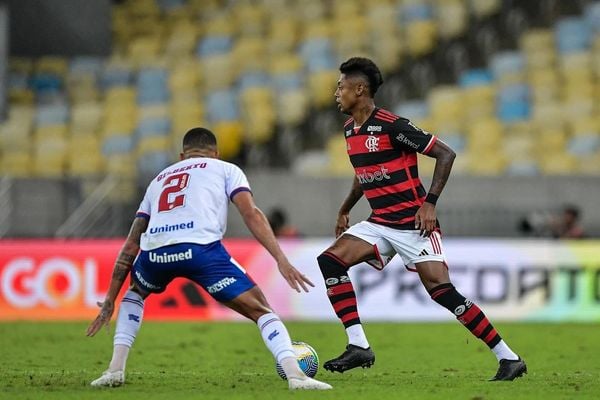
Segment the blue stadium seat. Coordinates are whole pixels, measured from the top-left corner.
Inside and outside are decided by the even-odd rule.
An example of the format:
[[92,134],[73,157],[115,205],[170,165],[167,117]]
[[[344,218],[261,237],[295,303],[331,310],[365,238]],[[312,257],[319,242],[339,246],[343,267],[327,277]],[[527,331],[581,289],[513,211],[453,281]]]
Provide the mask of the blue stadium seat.
[[233,43],[233,39],[229,36],[220,36],[208,36],[201,39],[197,45],[196,54],[199,57],[204,57],[227,53],[232,50]]
[[137,98],[137,103],[140,105],[147,105],[151,104],[164,103],[169,100],[168,77],[167,71],[163,69],[153,68],[146,68],[148,69],[143,69],[139,72],[137,82],[138,91]]
[[591,39],[591,29],[585,19],[577,17],[568,17],[560,20],[556,25],[555,34],[556,42],[559,52],[564,53],[579,52],[589,48]]
[[169,118],[147,118],[140,121],[139,122],[136,129],[136,137],[139,138],[154,136],[167,135],[171,130],[171,122]]
[[116,135],[106,138],[102,146],[102,151],[105,156],[110,156],[120,154],[129,154],[133,150],[134,146],[134,140],[132,136],[127,134],[121,135]]
[[272,81],[276,91],[283,91],[300,89],[303,85],[303,79],[301,75],[297,73],[293,72],[287,73],[281,73],[272,75]]
[[525,60],[522,54],[516,51],[506,51],[495,54],[490,61],[490,69],[494,78],[499,80],[502,76],[516,74],[523,72],[525,67]]
[[208,94],[207,102],[207,114],[210,122],[229,121],[238,120],[240,114],[238,101],[236,92],[232,90],[218,90],[220,91],[215,91]]
[[427,102],[423,101],[413,100],[415,101],[406,101],[400,103],[395,107],[393,112],[398,115],[412,120],[417,120],[426,118],[429,114]]
[[428,20],[433,18],[433,11],[430,5],[425,2],[417,3],[419,2],[410,2],[400,5],[399,16],[401,19],[400,23],[403,23],[421,20]]
[[133,83],[134,76],[133,71],[129,68],[125,66],[109,66],[104,69],[101,75],[101,84],[104,89],[119,86],[127,86]]
[[52,125],[66,124],[69,118],[69,107],[65,104],[54,104],[52,105],[41,105],[37,107],[35,118],[35,122],[38,127]]
[[459,82],[460,86],[464,88],[482,85],[486,85],[490,84],[493,80],[492,74],[489,70],[485,69],[470,69],[465,71],[461,74],[459,78]]
[[263,87],[269,85],[269,77],[266,73],[262,72],[250,72],[246,73],[239,78],[239,89],[242,91],[254,87]]
[[153,176],[159,172],[173,161],[171,156],[168,152],[164,151],[154,151],[145,153],[139,157],[137,163],[139,172],[142,177],[146,177]]
[[591,27],[596,33],[600,32],[600,2],[596,1],[587,5],[584,11],[584,17],[589,27]]
[[334,69],[337,67],[336,62],[333,56],[333,47],[331,42],[328,38],[316,37],[317,38],[312,38],[305,41],[300,45],[300,53],[305,62],[308,72],[315,72]]
[[589,134],[591,135],[586,135],[576,136],[571,139],[568,144],[568,152],[576,156],[580,156],[591,155],[600,149],[600,136]]

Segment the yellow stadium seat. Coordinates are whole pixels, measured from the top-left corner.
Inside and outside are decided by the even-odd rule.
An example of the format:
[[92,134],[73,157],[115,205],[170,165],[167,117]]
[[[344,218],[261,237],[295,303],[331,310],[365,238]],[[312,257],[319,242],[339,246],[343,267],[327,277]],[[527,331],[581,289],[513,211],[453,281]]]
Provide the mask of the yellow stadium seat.
[[31,74],[33,70],[33,61],[31,58],[17,57],[9,57],[8,67],[9,71],[12,71],[27,75]]
[[131,154],[115,154],[105,158],[106,172],[110,175],[122,178],[135,178],[137,174],[136,162],[136,158]]
[[[34,146],[33,172],[36,176],[43,177],[60,177],[64,175],[66,164],[66,156],[68,148],[68,143],[66,137],[61,135],[57,126],[54,132],[47,132],[48,128],[42,131],[46,132],[42,135],[36,135],[33,146]],[[62,127],[66,133],[66,127]]]
[[221,122],[214,125],[213,132],[217,138],[218,146],[220,157],[226,160],[234,157],[238,155],[241,149],[243,133],[243,127],[241,123],[236,121],[230,121],[228,122]]
[[336,70],[328,70],[324,71],[319,71],[308,76],[308,84],[310,95],[313,105],[319,108],[327,107],[332,105],[334,101],[334,94],[339,76],[339,72]]
[[235,73],[236,71],[236,67],[231,53],[218,55],[207,57],[201,60],[202,75],[204,78],[205,88],[207,91],[225,88],[231,86],[237,77]]
[[498,148],[502,140],[503,125],[498,120],[494,119],[483,119],[472,122],[467,128],[467,147],[471,153],[482,153],[486,151],[491,151]]
[[469,4],[473,13],[479,18],[487,17],[495,13],[500,10],[501,6],[501,0],[470,0]]
[[577,171],[577,161],[575,157],[563,151],[560,151],[555,153],[545,152],[540,157],[540,165],[544,174],[549,175],[570,175]]
[[596,114],[597,115],[589,115],[585,117],[573,119],[569,124],[570,132],[574,135],[579,135],[600,134],[600,115]]
[[176,62],[170,75],[169,76],[169,86],[172,92],[176,92],[180,90],[184,90],[198,87],[200,80],[200,65],[195,59],[185,58]]
[[328,165],[326,169],[331,176],[345,176],[350,177],[354,175],[354,170],[348,158],[345,138],[341,132],[335,134],[329,138],[326,145],[327,147]]
[[90,102],[78,104],[72,107],[71,118],[71,125],[70,130],[72,134],[76,135],[82,132],[86,133],[91,132],[97,132],[99,129],[101,124],[101,120],[103,116],[103,111],[99,103]]
[[292,18],[278,17],[271,20],[268,36],[268,42],[267,46],[270,54],[289,53],[293,52],[297,43],[298,35],[298,23]]
[[32,174],[32,158],[29,152],[25,151],[12,151],[3,153],[0,159],[0,173],[7,176],[23,178],[30,177]]
[[22,124],[14,120],[10,120],[0,125],[0,151],[7,153],[11,151],[25,150],[29,148],[31,140],[31,136],[30,134],[32,129],[31,124]]
[[154,35],[150,36],[138,37],[129,44],[129,56],[135,66],[141,66],[157,58],[162,45],[160,39]]
[[25,88],[10,88],[8,91],[8,95],[9,103],[12,104],[26,105],[30,105],[34,103],[35,96],[32,90]]
[[262,71],[266,69],[267,65],[267,50],[263,39],[256,37],[251,37],[249,38],[243,38],[236,41],[233,50],[233,61],[236,66],[236,69],[238,74],[244,71]]
[[520,47],[522,51],[526,54],[530,52],[539,50],[540,49],[548,49],[546,50],[554,49],[555,45],[554,40],[554,32],[550,29],[530,29],[521,35],[519,42]]
[[600,152],[597,151],[595,154],[585,157],[581,157],[577,159],[577,172],[584,175],[588,175],[599,176],[600,174]]
[[145,153],[159,151],[165,151],[172,152],[171,144],[168,136],[152,136],[141,138],[137,143],[136,152],[137,150],[138,157],[142,157]]
[[553,124],[558,125],[562,125],[564,121],[562,106],[559,102],[548,102],[546,103],[538,103],[534,104],[533,111],[533,115],[532,120],[538,122],[543,122],[548,125]]
[[67,161],[67,171],[68,175],[78,177],[92,177],[101,175],[105,173],[105,165],[104,158],[100,152],[88,151],[83,151],[71,151],[68,156]]
[[278,56],[271,59],[270,66],[270,71],[272,75],[291,73],[299,72],[303,68],[303,63],[299,56],[295,53],[290,53],[288,54],[282,54]]
[[495,101],[496,91],[494,86],[490,85],[478,85],[462,90],[462,100],[464,103],[461,107],[464,114],[464,120],[468,123],[480,119],[484,119],[493,117],[495,113]]
[[463,116],[463,102],[461,90],[456,86],[444,85],[446,86],[438,86],[431,89],[428,94],[428,102],[431,116],[437,119],[458,120],[462,120]]
[[265,23],[266,21],[265,10],[261,4],[242,3],[233,8],[233,16],[236,22],[236,24],[239,30],[239,34],[243,37],[256,36],[262,36],[265,30]]
[[198,38],[198,30],[192,22],[184,23],[178,22],[174,27],[165,44],[165,54],[169,56],[178,58],[183,57],[188,57],[193,54]]
[[407,24],[405,34],[408,51],[414,56],[421,56],[430,53],[434,48],[437,38],[437,27],[434,21],[421,20],[423,21],[414,21]]
[[309,100],[305,90],[303,89],[299,89],[297,90],[287,91],[278,95],[278,99],[276,102],[277,112],[277,116],[281,122],[287,125],[297,125],[301,123],[307,115],[308,110]]
[[444,38],[454,38],[464,33],[467,27],[468,21],[468,11],[465,3],[460,0],[436,0],[435,6],[439,32],[440,36]]
[[317,19],[315,20],[306,21],[306,25],[304,25],[304,31],[302,35],[304,39],[323,38],[327,38],[331,36],[332,32],[332,27],[328,19]]
[[491,151],[470,151],[467,156],[468,158],[468,172],[473,175],[494,176],[502,175],[507,165],[507,160],[505,155],[498,151],[495,150]]
[[225,36],[234,34],[236,30],[234,20],[227,15],[224,14],[218,15],[208,20],[204,27],[205,29],[204,34],[208,36],[221,35]]
[[371,46],[370,50],[374,59],[378,60],[378,67],[384,72],[388,72],[395,71],[400,65],[402,61],[403,49],[403,42],[401,36],[392,31],[383,33],[377,34],[377,40],[370,42]]
[[529,71],[533,71],[537,69],[544,68],[551,68],[555,65],[557,57],[556,52],[553,48],[549,49],[540,48],[540,49],[531,50],[527,52],[524,52],[526,62],[526,66]]
[[248,139],[249,142],[254,143],[264,143],[273,137],[276,117],[273,109],[270,104],[264,104],[266,105],[252,107],[250,112],[245,113],[243,121],[245,130],[244,133],[244,137]]
[[66,75],[68,68],[68,63],[66,58],[59,57],[53,56],[45,56],[38,59],[35,63],[35,71],[38,73],[44,73],[53,74],[62,77]]
[[142,106],[138,108],[138,119],[141,120],[152,118],[169,118],[170,114],[170,109],[167,105],[163,104],[156,105],[150,105]]

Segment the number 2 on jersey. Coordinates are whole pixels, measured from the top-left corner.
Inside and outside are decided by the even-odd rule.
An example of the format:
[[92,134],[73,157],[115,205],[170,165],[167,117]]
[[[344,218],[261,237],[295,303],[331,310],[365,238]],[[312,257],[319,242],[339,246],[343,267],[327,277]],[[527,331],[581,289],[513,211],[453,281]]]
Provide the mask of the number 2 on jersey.
[[188,186],[189,180],[189,174],[187,173],[178,174],[172,175],[166,178],[163,184],[163,190],[159,198],[158,211],[161,212],[169,211],[173,209],[184,205],[185,197],[185,193],[180,193]]

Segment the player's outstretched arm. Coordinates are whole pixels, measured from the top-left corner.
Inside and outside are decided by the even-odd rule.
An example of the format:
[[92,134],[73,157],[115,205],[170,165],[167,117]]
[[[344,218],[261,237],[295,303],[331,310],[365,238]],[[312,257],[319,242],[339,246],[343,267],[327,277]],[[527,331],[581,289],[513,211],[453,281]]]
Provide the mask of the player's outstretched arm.
[[338,213],[335,230],[336,237],[338,237],[349,228],[349,215],[351,210],[358,201],[363,196],[363,192],[359,182],[356,176],[355,176],[352,184],[352,188],[342,204]]
[[278,265],[279,270],[290,286],[298,292],[300,292],[300,288],[308,293],[308,285],[314,287],[314,284],[303,274],[290,264],[287,258],[281,249],[264,213],[256,206],[250,192],[243,191],[236,194],[232,200],[238,209],[246,225],[253,235],[274,258]]
[[453,150],[442,141],[438,139],[429,151],[427,155],[436,159],[432,181],[430,189],[423,205],[417,212],[415,216],[415,227],[421,230],[421,234],[428,237],[436,227],[437,216],[436,216],[435,205],[448,179],[456,154]]
[[140,238],[142,233],[146,231],[148,224],[147,218],[136,217],[133,222],[126,240],[122,247],[118,256],[115,262],[110,284],[104,301],[96,303],[101,309],[98,315],[90,325],[87,330],[87,336],[94,336],[103,326],[107,327],[114,312],[114,306],[116,298],[121,289],[123,284],[129,273],[140,248]]

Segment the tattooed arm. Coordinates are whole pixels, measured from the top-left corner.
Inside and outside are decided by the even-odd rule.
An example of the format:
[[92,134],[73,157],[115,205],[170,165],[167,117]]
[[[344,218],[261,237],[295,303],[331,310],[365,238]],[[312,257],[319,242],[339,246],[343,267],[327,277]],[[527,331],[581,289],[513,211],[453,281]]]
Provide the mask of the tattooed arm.
[[431,185],[429,192],[422,207],[417,212],[415,216],[415,227],[421,230],[421,234],[428,237],[436,227],[436,223],[437,219],[435,210],[435,206],[437,199],[441,193],[448,179],[456,155],[454,151],[441,140],[437,140],[427,155],[436,159],[435,167]]
[[140,217],[136,217],[132,224],[130,231],[126,240],[122,247],[115,263],[108,291],[105,298],[104,302],[99,302],[98,305],[101,309],[97,317],[88,328],[87,333],[88,336],[94,336],[103,326],[107,326],[114,312],[114,304],[117,297],[139,251],[140,241],[141,234],[147,229],[148,224],[148,220]]

